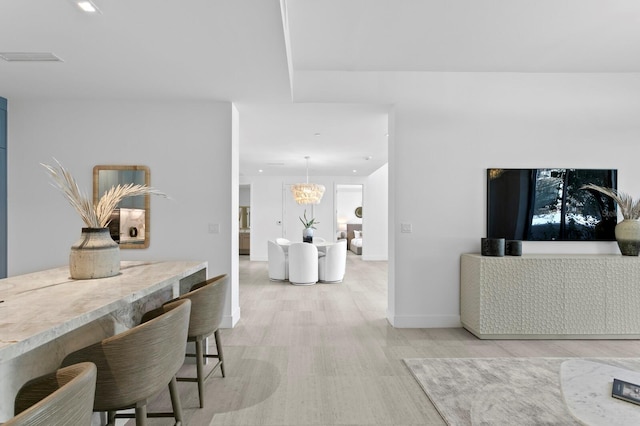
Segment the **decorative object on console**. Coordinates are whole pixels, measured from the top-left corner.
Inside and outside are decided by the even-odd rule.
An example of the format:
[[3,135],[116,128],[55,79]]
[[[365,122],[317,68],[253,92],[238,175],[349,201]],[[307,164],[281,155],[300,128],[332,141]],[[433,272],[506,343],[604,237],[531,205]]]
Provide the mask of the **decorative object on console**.
[[491,256],[500,257],[504,256],[505,252],[505,238],[481,238],[481,254],[484,256]]
[[111,238],[108,225],[114,211],[122,199],[126,197],[149,194],[165,196],[166,194],[144,185],[131,184],[114,186],[101,197],[97,204],[93,204],[89,198],[82,192],[73,176],[55,159],[57,166],[52,166],[40,163],[48,171],[53,181],[52,185],[61,191],[68,201],[80,215],[82,219],[87,226],[82,228],[81,238],[72,246],[69,258],[69,263],[71,278],[78,279],[86,279],[110,277],[118,274],[120,270],[120,254],[118,244]]
[[505,254],[509,256],[521,256],[522,254],[522,242],[518,240],[506,240],[505,245]]
[[617,203],[624,220],[615,226],[615,237],[622,255],[633,256],[638,256],[640,252],[640,200],[634,201],[631,196],[614,188],[609,188],[596,185],[591,183],[581,187],[581,189],[598,192],[610,198]]
[[306,216],[306,208],[304,214],[304,219],[299,217],[300,220],[304,226],[303,235],[303,242],[309,243],[313,243],[313,230],[316,229],[314,225],[318,223],[315,218],[307,219]]
[[291,186],[291,190],[295,201],[299,204],[319,204],[325,191],[325,187],[320,184],[309,183],[308,170],[308,164],[309,156],[305,156],[306,162],[306,183],[298,183]]

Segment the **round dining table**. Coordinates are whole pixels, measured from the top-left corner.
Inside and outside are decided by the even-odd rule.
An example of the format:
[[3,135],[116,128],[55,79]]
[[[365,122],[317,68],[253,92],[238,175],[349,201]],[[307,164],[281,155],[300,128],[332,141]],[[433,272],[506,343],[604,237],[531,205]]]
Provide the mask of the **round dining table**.
[[[318,250],[318,253],[319,257],[326,254],[326,249],[324,249],[328,246],[334,245],[337,243],[335,242],[326,241],[322,241],[320,242],[314,242],[311,244],[315,245]],[[283,249],[287,254],[289,246],[294,243],[300,243],[300,241],[296,242],[297,241],[291,241],[287,243],[278,243]]]

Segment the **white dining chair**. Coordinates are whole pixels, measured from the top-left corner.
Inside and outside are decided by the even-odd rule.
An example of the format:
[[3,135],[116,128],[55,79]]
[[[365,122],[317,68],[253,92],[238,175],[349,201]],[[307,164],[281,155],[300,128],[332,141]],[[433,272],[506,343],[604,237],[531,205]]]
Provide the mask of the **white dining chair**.
[[332,283],[342,282],[345,274],[346,266],[346,240],[341,240],[336,243],[325,246],[325,256],[319,257],[318,263],[319,277],[319,282]]
[[268,243],[268,273],[269,279],[277,281],[283,281],[288,279],[288,257],[282,246],[273,241],[269,240]]
[[313,244],[305,243],[292,243],[289,248],[289,280],[291,284],[298,285],[310,285],[315,284],[318,280],[318,250]]

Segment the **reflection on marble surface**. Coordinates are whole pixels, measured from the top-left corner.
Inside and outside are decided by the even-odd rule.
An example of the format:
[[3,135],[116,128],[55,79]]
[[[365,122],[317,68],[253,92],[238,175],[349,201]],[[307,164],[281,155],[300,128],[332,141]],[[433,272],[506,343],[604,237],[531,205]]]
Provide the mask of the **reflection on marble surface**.
[[[562,392],[568,408],[572,415],[586,424],[594,426],[600,425],[604,426],[613,425],[635,425],[640,424],[640,406],[611,397],[613,379],[616,378],[628,382],[640,384],[640,372],[608,364],[580,359],[573,359],[562,362],[560,371]],[[640,368],[639,360],[629,360],[636,363],[630,367]]]
[[103,339],[138,324],[143,313],[184,292],[194,283],[206,279],[207,262],[190,261],[159,262],[121,262],[121,274],[112,277],[87,280],[74,280],[70,278],[68,266],[4,279],[0,280],[0,331],[0,423],[13,415],[13,398],[17,390],[29,379],[55,370],[66,354]]

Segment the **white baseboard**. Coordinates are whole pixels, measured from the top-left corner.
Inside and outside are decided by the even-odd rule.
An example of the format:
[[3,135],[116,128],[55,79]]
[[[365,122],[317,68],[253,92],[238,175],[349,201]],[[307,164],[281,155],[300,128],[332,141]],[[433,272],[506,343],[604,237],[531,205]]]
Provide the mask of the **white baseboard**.
[[388,320],[394,328],[455,328],[462,327],[459,315],[416,315],[410,316],[397,315],[388,317]]
[[235,312],[231,315],[224,315],[222,321],[220,328],[233,328],[237,323],[240,319],[240,308],[239,306]]
[[382,255],[367,255],[363,254],[362,256],[362,260],[365,261],[388,261],[388,256]]

